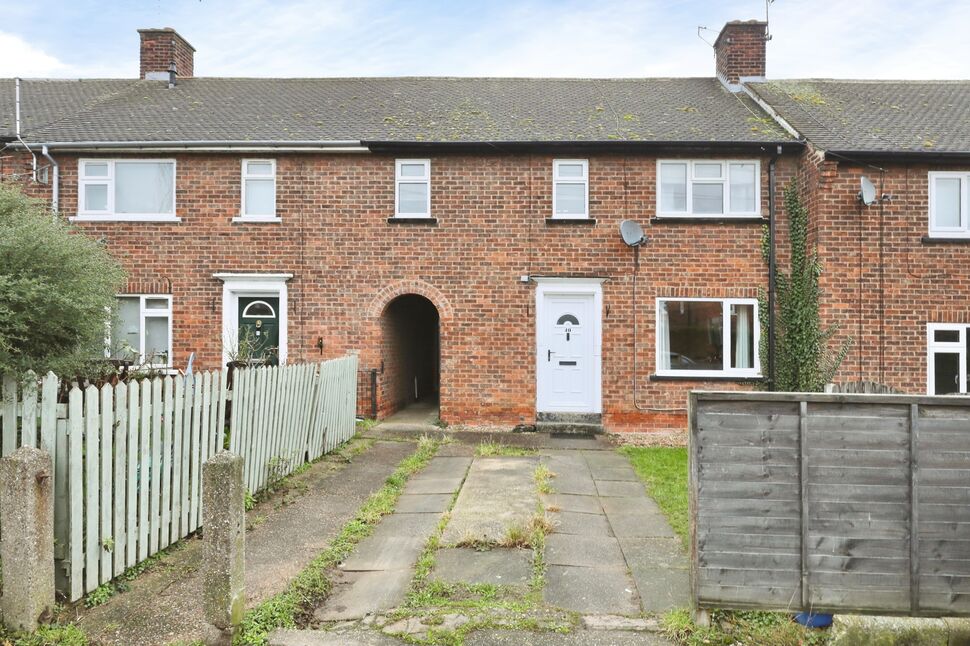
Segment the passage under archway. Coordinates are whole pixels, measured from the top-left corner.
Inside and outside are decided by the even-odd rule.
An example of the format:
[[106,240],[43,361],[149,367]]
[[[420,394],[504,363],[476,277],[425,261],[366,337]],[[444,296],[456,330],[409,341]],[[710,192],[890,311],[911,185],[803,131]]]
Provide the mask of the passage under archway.
[[425,297],[415,294],[405,294],[394,299],[386,307],[381,317],[383,369],[381,393],[382,397],[381,411],[383,416],[391,414],[415,402],[437,405],[440,388],[440,318],[436,306]]

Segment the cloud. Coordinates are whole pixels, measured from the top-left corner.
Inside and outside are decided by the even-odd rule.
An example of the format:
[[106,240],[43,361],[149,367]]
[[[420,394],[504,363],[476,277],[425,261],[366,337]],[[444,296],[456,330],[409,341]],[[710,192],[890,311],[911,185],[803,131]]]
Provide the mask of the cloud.
[[63,75],[70,67],[53,56],[32,45],[17,35],[4,32],[0,32],[0,77],[20,76],[25,77],[47,77]]

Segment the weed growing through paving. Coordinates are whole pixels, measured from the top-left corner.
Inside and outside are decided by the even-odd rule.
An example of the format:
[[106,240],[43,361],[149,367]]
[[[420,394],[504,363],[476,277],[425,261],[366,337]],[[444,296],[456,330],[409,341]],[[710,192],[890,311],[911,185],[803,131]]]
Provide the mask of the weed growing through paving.
[[380,490],[370,496],[358,511],[354,519],[348,522],[327,549],[315,558],[290,584],[287,589],[260,604],[248,612],[239,631],[232,642],[237,645],[260,645],[266,643],[266,636],[272,630],[278,628],[294,628],[300,623],[305,623],[313,609],[329,593],[332,586],[328,572],[350,554],[358,542],[372,533],[374,527],[383,516],[392,512],[408,478],[425,466],[437,452],[441,442],[427,436],[422,436],[414,453],[402,461]]
[[496,441],[490,437],[479,444],[476,450],[476,456],[481,457],[490,457],[505,456],[509,457],[530,456],[537,455],[537,450],[528,448],[512,446],[499,441]]
[[670,637],[684,646],[757,646],[768,644],[775,646],[820,646],[828,642],[830,633],[826,630],[808,629],[794,622],[789,615],[783,613],[752,611],[737,612],[714,610],[712,614],[710,627],[698,627],[692,623],[689,610],[679,609],[667,613],[661,619],[663,630]]
[[550,494],[555,493],[551,483],[551,479],[557,475],[549,469],[547,465],[540,463],[536,468],[534,472],[534,479],[537,489],[540,494]]
[[186,546],[183,540],[175,543],[127,569],[117,578],[101,585],[86,595],[83,600],[84,607],[91,608],[102,605],[119,593],[127,591],[130,587],[129,583],[142,574],[158,566],[167,555],[174,553]]

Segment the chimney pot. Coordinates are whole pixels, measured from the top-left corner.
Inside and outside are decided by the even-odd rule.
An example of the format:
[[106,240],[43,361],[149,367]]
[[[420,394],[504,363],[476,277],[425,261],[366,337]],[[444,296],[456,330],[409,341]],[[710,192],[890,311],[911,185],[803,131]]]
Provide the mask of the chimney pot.
[[747,78],[764,78],[766,73],[767,22],[755,20],[748,21],[730,21],[723,27],[714,44],[717,77],[733,92],[739,92],[741,80]]
[[174,71],[179,78],[191,78],[194,74],[194,54],[195,50],[180,34],[170,27],[162,28],[139,29],[140,39],[140,78],[152,80],[164,80],[174,84],[171,76]]

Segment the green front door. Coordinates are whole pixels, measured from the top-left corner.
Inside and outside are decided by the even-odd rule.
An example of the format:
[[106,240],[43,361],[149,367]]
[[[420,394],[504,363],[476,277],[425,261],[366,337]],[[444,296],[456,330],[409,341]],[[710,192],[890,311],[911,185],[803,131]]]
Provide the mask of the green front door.
[[247,350],[239,354],[247,356],[252,363],[277,364],[279,355],[279,297],[238,297],[238,326],[240,350]]

